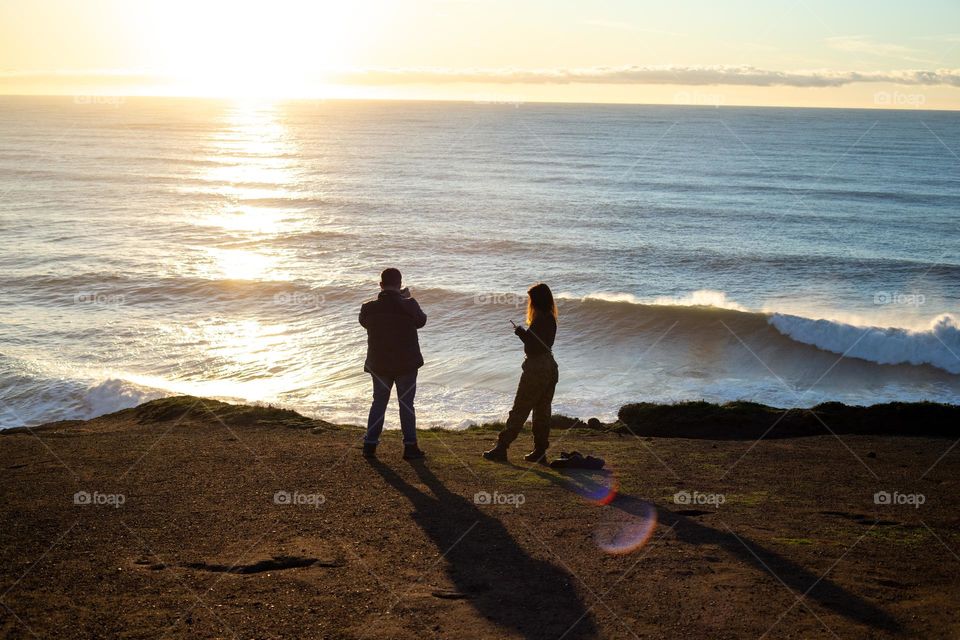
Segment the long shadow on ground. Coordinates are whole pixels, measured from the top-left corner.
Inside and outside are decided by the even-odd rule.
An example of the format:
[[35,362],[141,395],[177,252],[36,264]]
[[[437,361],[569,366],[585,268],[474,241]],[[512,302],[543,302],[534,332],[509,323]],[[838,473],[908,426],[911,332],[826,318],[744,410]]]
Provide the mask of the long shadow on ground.
[[[722,530],[705,525],[686,515],[629,495],[616,495],[609,505],[638,519],[649,518],[655,511],[658,524],[673,527],[677,540],[696,545],[715,545],[762,573],[773,574],[773,578],[787,587],[797,597],[803,596],[803,600],[796,603],[795,607],[804,608],[807,601],[812,600],[832,611],[862,625],[893,632],[901,631],[901,625],[888,613],[874,604],[836,584],[825,575],[818,575],[789,559],[757,543],[748,537],[737,534],[730,529]],[[608,486],[610,481],[600,472],[568,471],[559,475],[531,467],[533,473],[567,490],[583,495],[603,493],[596,488]]]
[[382,462],[371,458],[370,465],[384,480],[407,498],[414,507],[413,519],[429,537],[443,556],[447,574],[457,589],[480,614],[500,627],[512,630],[529,639],[552,638],[576,639],[597,637],[597,628],[587,608],[578,596],[573,584],[573,576],[558,566],[528,555],[497,518],[491,516],[463,497],[448,490],[423,462],[411,465],[432,494],[426,493],[413,486]]

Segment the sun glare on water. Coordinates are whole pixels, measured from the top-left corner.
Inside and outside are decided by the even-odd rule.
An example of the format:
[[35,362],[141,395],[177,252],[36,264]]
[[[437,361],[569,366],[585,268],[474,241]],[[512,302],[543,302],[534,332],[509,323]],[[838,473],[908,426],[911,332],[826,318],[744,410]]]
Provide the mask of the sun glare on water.
[[[190,223],[251,235],[272,236],[295,227],[297,212],[281,205],[270,206],[296,195],[297,176],[295,165],[290,159],[298,154],[298,147],[290,140],[286,129],[277,119],[275,106],[268,100],[238,99],[229,106],[222,119],[223,126],[213,134],[208,142],[206,158],[215,164],[199,168],[197,176],[203,184],[199,191],[207,196],[215,195],[222,199],[218,203],[198,212],[188,212]],[[208,246],[203,276],[217,279],[240,280],[287,279],[278,256],[258,246],[233,247],[227,246]]]

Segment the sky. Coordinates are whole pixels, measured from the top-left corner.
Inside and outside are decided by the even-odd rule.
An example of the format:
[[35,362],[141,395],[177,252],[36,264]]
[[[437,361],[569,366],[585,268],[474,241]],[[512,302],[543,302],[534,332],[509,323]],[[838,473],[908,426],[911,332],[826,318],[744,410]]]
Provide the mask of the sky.
[[847,0],[722,1],[442,0],[231,0],[0,0],[0,94],[235,96],[239,97],[437,99],[507,102],[542,101],[929,109],[960,109],[960,0],[869,1]]

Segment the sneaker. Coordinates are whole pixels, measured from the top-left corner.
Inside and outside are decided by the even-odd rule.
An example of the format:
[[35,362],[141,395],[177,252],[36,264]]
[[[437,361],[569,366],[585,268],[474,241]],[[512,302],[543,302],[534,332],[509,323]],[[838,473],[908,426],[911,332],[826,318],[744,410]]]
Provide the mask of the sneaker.
[[507,447],[504,447],[498,444],[493,448],[487,451],[483,452],[482,457],[488,460],[498,462],[507,462]]
[[376,449],[377,445],[375,444],[363,443],[362,456],[369,458],[376,458]]
[[419,448],[417,444],[404,444],[403,460],[414,460],[421,459],[425,458],[425,453]]

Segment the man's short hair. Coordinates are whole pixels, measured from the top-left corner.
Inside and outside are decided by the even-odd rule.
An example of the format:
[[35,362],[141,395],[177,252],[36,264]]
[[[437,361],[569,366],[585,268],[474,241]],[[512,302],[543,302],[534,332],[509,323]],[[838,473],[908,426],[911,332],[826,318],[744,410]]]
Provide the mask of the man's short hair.
[[399,270],[391,267],[382,271],[381,276],[381,283],[385,286],[400,287],[402,282],[402,276]]

